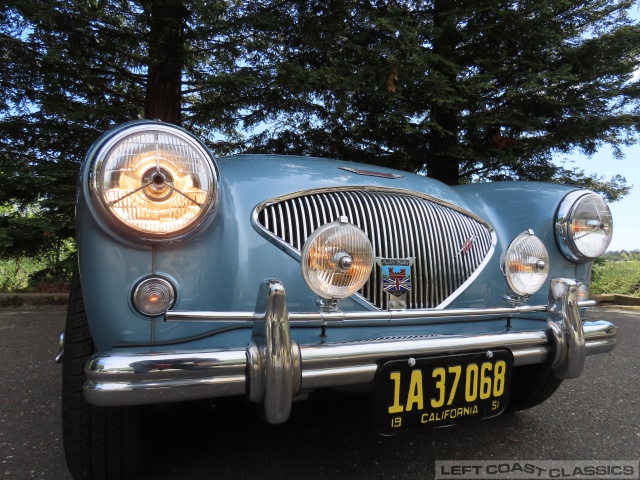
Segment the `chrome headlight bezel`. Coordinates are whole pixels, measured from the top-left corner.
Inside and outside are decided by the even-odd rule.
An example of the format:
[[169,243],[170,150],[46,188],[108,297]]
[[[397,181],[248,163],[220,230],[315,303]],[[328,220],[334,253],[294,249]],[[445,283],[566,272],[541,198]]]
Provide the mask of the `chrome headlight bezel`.
[[[218,169],[212,154],[198,138],[180,127],[158,121],[145,120],[132,122],[116,127],[99,139],[89,152],[90,164],[88,170],[88,192],[94,209],[109,229],[125,237],[154,243],[178,240],[191,235],[204,226],[218,208]],[[183,148],[192,152],[197,156],[197,164],[202,170],[199,174],[206,178],[206,190],[202,190],[203,201],[199,202],[192,201],[191,198],[176,191],[175,195],[188,198],[197,208],[197,212],[181,226],[165,231],[152,231],[148,229],[137,228],[133,221],[129,221],[114,211],[113,205],[104,195],[105,166],[116,149],[128,139],[135,137],[155,134],[175,139],[179,146],[175,149]],[[161,202],[167,199],[166,192],[158,192],[156,201]],[[143,217],[137,221],[145,221]],[[126,196],[139,195],[135,193]],[[188,161],[185,156],[184,163]],[[141,190],[140,195],[145,193]]]
[[[603,254],[610,244],[613,232],[613,222],[610,210],[606,202],[597,194],[589,190],[578,190],[570,193],[563,199],[559,207],[556,215],[555,226],[556,239],[559,249],[566,258],[576,263],[579,263],[591,261]],[[606,231],[604,240],[598,254],[589,254],[580,249],[572,232],[572,226],[574,222],[576,213],[581,205],[590,200],[597,202],[603,208],[604,220],[598,212],[598,219],[593,219],[600,222],[600,230]],[[601,223],[604,221],[609,223]]]

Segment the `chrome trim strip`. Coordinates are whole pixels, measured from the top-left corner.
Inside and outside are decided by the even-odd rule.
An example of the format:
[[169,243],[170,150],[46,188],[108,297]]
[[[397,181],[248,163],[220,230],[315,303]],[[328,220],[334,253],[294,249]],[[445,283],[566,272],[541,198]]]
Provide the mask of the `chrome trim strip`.
[[297,197],[327,193],[349,191],[377,191],[402,194],[423,198],[428,201],[450,209],[456,210],[457,212],[469,217],[486,226],[490,229],[493,229],[485,220],[466,210],[456,204],[444,201],[436,197],[416,191],[396,188],[377,186],[340,186],[336,187],[301,190],[267,200],[259,204],[254,210],[254,215],[270,204],[282,202]]
[[[548,305],[537,305],[533,306],[523,305],[522,306],[473,309],[435,309],[413,310],[374,311],[344,312],[340,311],[327,313],[316,312],[302,313],[289,313],[290,322],[295,326],[295,322],[326,321],[337,321],[344,322],[366,320],[387,322],[391,321],[429,319],[433,318],[454,317],[499,316],[510,316],[548,311]],[[236,322],[245,323],[263,319],[263,314],[250,312],[167,311],[164,319],[169,322],[182,321],[225,322]],[[578,308],[595,306],[596,302],[592,300],[578,302]]]
[[491,233],[491,245],[484,259],[470,276],[446,299],[435,308],[444,309],[449,305],[459,296],[464,292],[469,285],[475,281],[490,261],[493,256],[497,242],[497,236],[493,230]]

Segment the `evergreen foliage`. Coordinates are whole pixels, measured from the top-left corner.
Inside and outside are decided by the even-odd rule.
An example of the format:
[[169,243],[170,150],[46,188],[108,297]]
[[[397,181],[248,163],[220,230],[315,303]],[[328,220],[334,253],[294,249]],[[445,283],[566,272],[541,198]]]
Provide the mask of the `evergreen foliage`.
[[203,131],[233,131],[235,122],[227,105],[209,106],[206,116],[189,113],[202,110],[195,95],[202,79],[216,78],[221,70],[229,74],[240,52],[235,38],[233,48],[219,48],[224,36],[222,27],[233,26],[228,17],[233,11],[229,2],[184,2],[177,0],[105,1],[11,0],[0,6],[0,88],[4,92],[0,104],[0,206],[8,207],[0,211],[0,257],[47,256],[60,260],[65,240],[74,236],[74,204],[79,164],[91,144],[102,133],[114,125],[138,118],[157,118]]
[[303,154],[360,161],[424,173],[449,183],[496,180],[548,180],[586,186],[614,200],[628,193],[629,186],[621,175],[608,180],[554,165],[552,155],[577,150],[590,155],[606,143],[618,147],[636,141],[640,119],[639,82],[632,79],[640,63],[640,26],[628,18],[632,0],[529,0],[522,2],[503,0],[271,0],[240,2],[233,0],[9,0],[0,5],[0,237],[0,256],[48,255],[59,258],[66,239],[73,237],[73,202],[79,164],[89,145],[110,126],[136,118],[157,118],[179,124],[206,139],[215,153],[250,151]]
[[640,28],[626,16],[633,1],[612,2],[603,0],[571,1],[434,0],[423,2],[393,1],[370,2],[334,0],[327,2],[306,1],[278,2],[267,25],[273,37],[280,35],[283,43],[275,43],[268,57],[276,73],[276,94],[267,97],[260,121],[269,118],[275,125],[252,139],[253,149],[345,158],[421,172],[450,184],[489,180],[549,180],[580,185],[603,192],[611,201],[628,192],[625,180],[620,175],[608,181],[552,164],[552,155],[578,150],[589,155],[606,143],[618,147],[637,139],[639,121],[638,82],[632,80],[640,52]]

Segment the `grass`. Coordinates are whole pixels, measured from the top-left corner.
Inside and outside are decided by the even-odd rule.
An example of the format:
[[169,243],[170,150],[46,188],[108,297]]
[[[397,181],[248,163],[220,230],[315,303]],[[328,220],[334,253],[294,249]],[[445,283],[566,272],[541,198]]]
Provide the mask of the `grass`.
[[618,261],[616,262],[606,262],[594,265],[592,275],[592,281],[590,289],[592,294],[602,294],[607,293],[627,295],[636,297],[640,297],[640,261]]

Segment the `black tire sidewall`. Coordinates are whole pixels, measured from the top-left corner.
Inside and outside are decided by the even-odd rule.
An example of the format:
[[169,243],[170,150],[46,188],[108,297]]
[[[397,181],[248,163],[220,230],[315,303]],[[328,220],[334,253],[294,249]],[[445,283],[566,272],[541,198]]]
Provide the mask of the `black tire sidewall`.
[[62,419],[63,441],[67,466],[74,479],[107,480],[122,480],[134,477],[144,456],[144,418],[146,410],[142,407],[101,407],[89,404],[84,397],[83,387],[86,380],[85,367],[91,355],[96,352],[86,315],[80,278],[76,270],[72,279],[64,336],[64,352],[62,366]]

